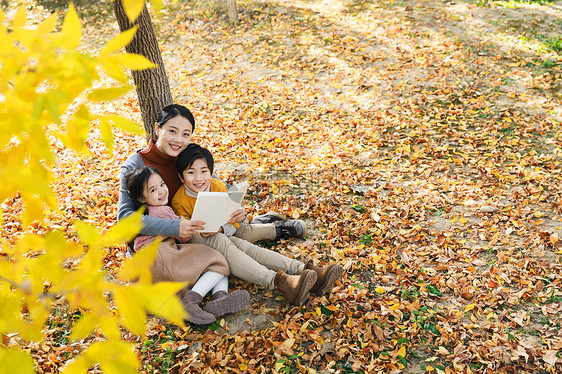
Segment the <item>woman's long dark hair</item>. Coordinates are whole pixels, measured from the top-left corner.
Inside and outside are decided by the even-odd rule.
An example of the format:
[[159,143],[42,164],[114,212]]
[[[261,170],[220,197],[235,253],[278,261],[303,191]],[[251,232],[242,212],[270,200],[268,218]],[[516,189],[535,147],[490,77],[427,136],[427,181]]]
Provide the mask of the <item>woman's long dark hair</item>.
[[144,204],[139,201],[143,196],[144,190],[149,178],[154,174],[158,174],[162,177],[161,173],[156,169],[150,166],[143,166],[141,167],[136,167],[130,170],[126,175],[125,180],[129,195],[133,201],[135,205],[135,209],[138,210]]
[[156,123],[160,129],[169,120],[178,116],[181,116],[185,118],[191,123],[193,132],[195,129],[195,120],[193,115],[189,109],[184,106],[177,104],[171,104],[162,109],[158,120]]

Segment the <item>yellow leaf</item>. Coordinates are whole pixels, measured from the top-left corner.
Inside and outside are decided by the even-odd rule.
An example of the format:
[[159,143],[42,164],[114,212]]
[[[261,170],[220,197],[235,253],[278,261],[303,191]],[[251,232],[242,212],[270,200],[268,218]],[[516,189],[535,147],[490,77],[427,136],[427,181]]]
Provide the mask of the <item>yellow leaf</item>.
[[130,44],[134,37],[138,29],[137,24],[133,27],[123,32],[122,32],[105,44],[99,54],[100,57],[109,55],[114,53],[125,47]]
[[144,285],[138,284],[138,294],[143,296],[143,302],[149,312],[179,325],[183,325],[183,321],[186,316],[186,312],[181,302],[177,296],[177,292],[186,286],[186,283],[168,282],[160,282],[150,285]]
[[72,340],[80,340],[84,339],[94,332],[94,330],[99,326],[99,321],[96,315],[92,313],[89,313],[82,316],[75,324],[73,328],[69,338]]
[[136,374],[139,363],[136,355],[134,352],[134,345],[130,343],[126,343],[119,341],[110,341],[96,342],[91,345],[79,356],[71,361],[63,368],[62,373],[84,373],[91,365],[99,364],[102,371],[108,374]]
[[474,303],[472,304],[470,304],[465,307],[465,312],[467,312],[472,310],[477,306]]
[[98,89],[93,91],[88,95],[88,99],[94,101],[100,101],[113,100],[118,98],[130,91],[132,87],[129,85],[121,85],[123,86],[115,87]]
[[0,374],[29,373],[34,373],[34,363],[32,358],[30,354],[21,350],[21,348],[17,347],[11,347],[8,349],[0,347],[0,362],[2,363],[0,366]]
[[161,0],[152,0],[151,3],[153,8],[156,12],[160,12],[161,10],[163,1]]
[[135,23],[134,22],[138,17],[141,13],[145,5],[145,1],[143,0],[124,0],[122,1],[125,12],[131,23]]
[[406,356],[406,350],[405,346],[403,346],[398,350],[397,355],[402,356],[404,359]]
[[58,45],[63,48],[70,51],[75,49],[79,47],[81,39],[82,33],[82,29],[79,18],[76,12],[74,5],[70,3],[67,13],[63,22],[62,30],[60,38],[58,41]]
[[22,5],[18,10],[15,15],[13,19],[13,24],[14,28],[21,28],[26,25],[27,21],[27,13],[25,7],[25,5]]
[[85,152],[87,149],[85,144],[90,128],[90,115],[88,109],[82,104],[75,114],[67,123],[67,130],[66,134],[61,134],[59,136],[66,146],[80,152]]
[[132,332],[138,335],[144,335],[146,331],[146,316],[144,307],[140,301],[140,297],[137,293],[134,286],[130,286],[126,287],[117,287],[113,293],[116,305],[121,316],[123,326]]
[[99,123],[100,131],[104,144],[111,155],[113,152],[113,147],[114,139],[111,125],[110,125],[108,120],[104,119],[101,119]]
[[385,293],[385,289],[384,288],[379,286],[380,287],[376,287],[375,290],[377,293],[381,294]]
[[124,71],[119,64],[112,60],[110,55],[110,57],[99,58],[102,65],[106,73],[112,78],[119,82],[124,83],[124,84],[128,82],[128,78]]
[[142,250],[137,252],[129,259],[124,264],[118,276],[118,279],[126,281],[132,281],[138,279],[142,282],[147,284],[151,284],[151,278],[150,267],[156,257],[159,248],[160,240],[155,240],[147,245],[143,246]]
[[294,345],[295,341],[295,339],[293,338],[291,338],[286,340],[281,344],[283,344],[289,348],[290,348]]
[[83,241],[85,243],[92,247],[97,247],[97,248],[101,247],[102,242],[99,234],[95,227],[89,224],[76,220],[73,224],[74,228],[77,230],[80,237]]
[[47,18],[38,26],[36,31],[38,35],[44,35],[53,32],[54,29],[56,25],[57,19],[57,15],[58,14],[54,13]]
[[112,121],[115,125],[124,131],[130,133],[142,135],[144,134],[144,130],[135,122],[129,119],[120,116],[114,115],[108,115],[104,117]]
[[135,238],[143,226],[142,219],[143,215],[143,211],[141,209],[119,221],[112,229],[103,236],[102,240],[103,246],[108,247],[113,246],[120,243],[130,241]]
[[139,54],[127,53],[123,53],[121,54],[113,55],[107,58],[116,63],[124,66],[132,70],[143,70],[158,67],[158,65],[153,63],[148,59],[146,57]]
[[335,305],[329,305],[325,307],[331,311],[335,311],[339,310],[339,306]]

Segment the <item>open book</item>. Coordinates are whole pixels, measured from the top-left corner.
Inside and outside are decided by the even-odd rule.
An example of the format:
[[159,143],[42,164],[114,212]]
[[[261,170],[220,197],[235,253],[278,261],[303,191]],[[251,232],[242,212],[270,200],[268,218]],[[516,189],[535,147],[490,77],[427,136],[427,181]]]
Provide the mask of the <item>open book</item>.
[[191,219],[205,221],[205,230],[198,231],[205,233],[209,232],[213,233],[218,231],[222,225],[226,224],[233,212],[240,208],[243,199],[246,193],[248,186],[248,182],[243,182],[233,186],[226,192],[199,192],[196,201]]

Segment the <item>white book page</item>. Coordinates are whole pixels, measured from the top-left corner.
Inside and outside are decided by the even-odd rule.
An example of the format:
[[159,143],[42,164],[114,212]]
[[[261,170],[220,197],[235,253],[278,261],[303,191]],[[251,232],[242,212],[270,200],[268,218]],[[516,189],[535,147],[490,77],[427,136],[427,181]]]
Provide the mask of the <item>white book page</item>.
[[194,220],[200,220],[205,222],[204,230],[198,231],[204,233],[214,233],[218,231],[222,225],[227,223],[232,213],[241,207],[241,203],[245,195],[248,185],[247,183],[242,183],[234,186],[226,192],[199,192],[191,219]]

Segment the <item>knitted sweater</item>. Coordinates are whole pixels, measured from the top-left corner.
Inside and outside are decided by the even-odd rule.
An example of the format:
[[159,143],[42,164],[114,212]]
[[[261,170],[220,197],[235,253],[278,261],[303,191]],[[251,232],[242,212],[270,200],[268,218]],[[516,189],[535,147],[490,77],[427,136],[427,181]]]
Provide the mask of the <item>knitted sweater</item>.
[[[197,198],[197,193],[191,191],[187,191],[185,185],[175,193],[172,199],[171,205],[175,213],[188,219],[191,219]],[[213,178],[208,188],[208,191],[213,192],[227,192],[227,186],[223,181]],[[223,225],[223,232],[228,236],[232,236],[239,226],[239,223],[229,224],[228,223]]]
[[[175,163],[175,158],[166,155],[162,153],[154,146],[152,139],[148,146],[144,149],[129,156],[127,160],[122,164],[120,174],[120,181],[119,198],[117,210],[117,219],[120,220],[135,212],[135,205],[128,193],[125,178],[126,174],[133,168],[146,165],[144,159],[148,160],[152,166],[159,170],[163,174],[164,181],[167,185],[169,190],[169,199],[176,193],[178,186],[175,191],[169,186],[178,185],[174,180],[173,174],[181,186]],[[143,227],[139,233],[143,235],[156,236],[179,237],[180,219],[173,220],[144,215],[142,221]],[[142,158],[140,153],[143,154]]]
[[[173,219],[181,219],[173,211],[171,207],[165,205],[163,206],[147,206],[147,213],[151,216],[162,218]],[[136,251],[140,249],[141,247],[154,238],[154,236],[146,235],[140,235],[135,238],[134,243],[134,250]],[[182,239],[178,237],[174,237],[178,243],[187,243],[191,238]]]

